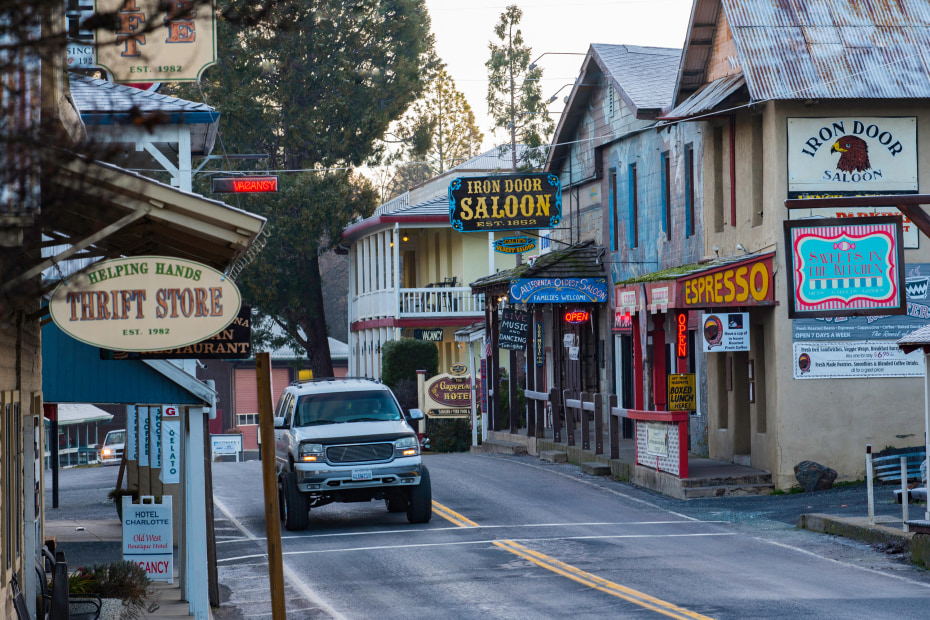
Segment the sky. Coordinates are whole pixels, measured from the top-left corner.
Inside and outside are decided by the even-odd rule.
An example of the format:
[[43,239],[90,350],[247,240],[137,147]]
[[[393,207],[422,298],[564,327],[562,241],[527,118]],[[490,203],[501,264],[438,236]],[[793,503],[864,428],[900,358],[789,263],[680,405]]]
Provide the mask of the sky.
[[[526,44],[532,48],[532,59],[543,69],[542,92],[544,99],[556,94],[559,98],[550,106],[556,125],[564,105],[564,97],[571,92],[571,85],[578,74],[590,43],[623,44],[675,48],[683,46],[693,0],[524,0],[515,2],[524,11],[520,25]],[[463,93],[474,111],[479,129],[485,134],[484,147],[488,149],[507,140],[504,134],[492,135],[486,100],[488,80],[485,64],[489,57],[488,44],[496,38],[493,29],[501,14],[511,2],[496,0],[425,0],[431,19],[437,53],[446,63],[458,90]]]

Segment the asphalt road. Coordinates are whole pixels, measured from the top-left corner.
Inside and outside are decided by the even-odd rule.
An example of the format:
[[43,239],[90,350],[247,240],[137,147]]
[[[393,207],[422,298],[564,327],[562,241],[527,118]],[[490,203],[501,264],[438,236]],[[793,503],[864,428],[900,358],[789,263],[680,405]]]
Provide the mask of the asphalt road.
[[[859,543],[795,529],[794,524],[802,512],[866,515],[864,487],[844,487],[823,493],[678,501],[604,478],[582,475],[577,467],[544,463],[535,458],[457,454],[425,456],[433,479],[434,517],[428,525],[409,525],[404,515],[387,513],[382,502],[328,505],[311,511],[308,531],[282,533],[288,618],[381,618],[401,615],[411,618],[556,618],[652,617],[701,618],[927,618],[930,601],[930,573],[908,564],[900,554],[884,552]],[[225,603],[214,615],[219,619],[271,617],[259,462],[214,464],[219,574]],[[890,502],[890,489],[879,491],[877,513],[895,514],[900,508]]]

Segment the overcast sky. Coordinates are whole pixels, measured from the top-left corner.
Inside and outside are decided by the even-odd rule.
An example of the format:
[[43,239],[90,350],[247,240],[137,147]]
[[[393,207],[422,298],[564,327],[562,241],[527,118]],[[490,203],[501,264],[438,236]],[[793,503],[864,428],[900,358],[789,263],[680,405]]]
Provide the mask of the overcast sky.
[[[524,0],[516,3],[524,11],[520,26],[526,43],[532,48],[533,58],[544,71],[542,93],[546,99],[558,92],[558,99],[549,107],[557,124],[565,97],[570,93],[572,83],[577,76],[586,51],[591,43],[623,44],[675,48],[682,48],[693,0]],[[445,61],[458,89],[464,93],[475,113],[479,128],[485,135],[485,149],[506,141],[505,135],[491,136],[491,121],[487,115],[487,70],[484,64],[489,58],[488,43],[495,37],[493,29],[500,15],[510,3],[497,0],[426,0],[436,40],[437,53]]]

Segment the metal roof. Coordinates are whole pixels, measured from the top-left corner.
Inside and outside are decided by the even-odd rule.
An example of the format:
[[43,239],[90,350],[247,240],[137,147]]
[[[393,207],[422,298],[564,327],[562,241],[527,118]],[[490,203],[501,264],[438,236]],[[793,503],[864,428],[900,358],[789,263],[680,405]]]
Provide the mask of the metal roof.
[[157,112],[166,116],[164,121],[179,124],[213,123],[219,121],[220,113],[208,105],[160,94],[73,73],[69,73],[71,95],[86,125],[103,125],[131,121],[131,115],[143,114]]
[[605,277],[604,266],[601,258],[606,249],[596,245],[594,241],[588,240],[561,250],[542,255],[531,263],[524,263],[512,269],[501,271],[481,278],[469,284],[475,292],[489,292],[496,295],[497,289],[508,289],[511,278],[527,278],[531,277],[548,278],[580,278]]
[[711,111],[722,102],[745,86],[745,77],[741,74],[735,74],[715,80],[703,86],[690,97],[682,102],[662,117],[663,119],[672,120],[695,116]]
[[923,349],[924,353],[930,353],[930,323],[901,337],[896,343],[905,353],[909,353],[918,349]]
[[58,405],[57,418],[59,426],[73,425],[78,424],[96,422],[111,422],[113,415],[91,404],[81,403],[62,403]]
[[660,111],[670,105],[681,54],[681,49],[624,45],[592,44],[591,48],[604,72],[625,99],[635,111],[648,109]]
[[721,0],[752,100],[776,99],[917,98],[930,97],[930,3],[924,0]]

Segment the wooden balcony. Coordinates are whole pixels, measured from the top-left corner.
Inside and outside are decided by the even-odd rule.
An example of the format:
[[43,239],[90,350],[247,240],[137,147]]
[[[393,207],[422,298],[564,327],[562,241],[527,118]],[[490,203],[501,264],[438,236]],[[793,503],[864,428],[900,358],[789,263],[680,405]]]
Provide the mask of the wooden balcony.
[[387,317],[406,318],[453,317],[466,317],[478,320],[484,317],[484,295],[473,295],[470,287],[449,287],[436,286],[421,288],[403,288],[399,290],[399,305],[395,308],[395,289],[386,289],[362,294],[355,298],[350,305],[351,321],[367,320]]

